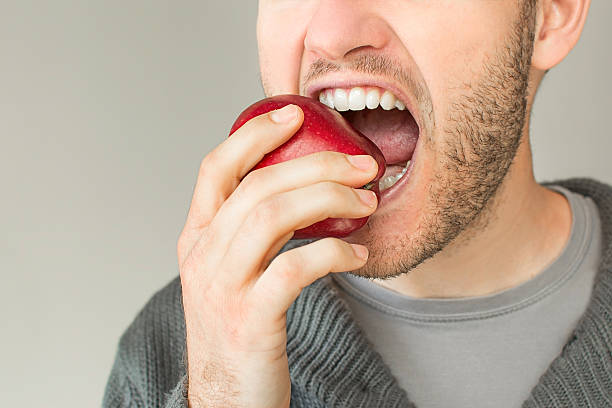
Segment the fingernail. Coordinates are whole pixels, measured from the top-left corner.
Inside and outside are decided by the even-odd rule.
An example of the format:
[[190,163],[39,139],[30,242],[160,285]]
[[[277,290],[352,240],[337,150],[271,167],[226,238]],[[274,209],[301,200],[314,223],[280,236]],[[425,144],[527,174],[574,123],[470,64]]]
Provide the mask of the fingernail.
[[271,120],[279,124],[286,123],[290,122],[296,118],[297,114],[296,105],[288,105],[280,109],[273,111],[270,115]]
[[355,167],[361,170],[369,170],[373,168],[376,162],[371,156],[367,155],[358,155],[352,156],[350,155],[346,157],[350,163]]
[[375,208],[373,207],[375,207],[377,203],[377,199],[376,194],[372,191],[360,189],[355,189],[355,190],[359,196],[363,203],[364,203],[369,207]]
[[366,246],[355,244],[351,244],[351,246],[356,256],[361,259],[366,260],[368,257],[369,252]]

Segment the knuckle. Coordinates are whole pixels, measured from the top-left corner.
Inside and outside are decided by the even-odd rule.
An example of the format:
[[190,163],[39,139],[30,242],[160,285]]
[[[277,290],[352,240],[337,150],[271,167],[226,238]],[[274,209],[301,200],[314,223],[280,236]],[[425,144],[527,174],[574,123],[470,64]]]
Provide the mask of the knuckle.
[[267,226],[273,224],[278,218],[279,213],[282,209],[282,205],[279,199],[275,197],[271,197],[264,200],[257,205],[254,210],[249,216],[249,220],[251,224],[255,224],[257,227]]
[[206,175],[210,172],[215,168],[215,163],[218,162],[219,156],[219,152],[220,146],[219,146],[211,152],[206,155],[201,161],[199,169],[199,176]]
[[176,247],[177,253],[181,253],[182,252],[185,245],[186,236],[185,229],[183,229],[178,238],[176,243]]
[[233,151],[234,150],[233,146],[236,140],[227,138],[213,149],[202,159],[200,169],[207,172],[217,173],[220,167],[224,167],[222,165],[234,156]]
[[345,249],[346,245],[344,241],[336,238],[326,238],[321,240],[323,245],[327,250],[327,254],[331,257],[336,257],[345,255]]
[[181,235],[178,240],[176,246],[176,252],[179,263],[184,259],[185,259],[186,253],[186,246],[183,242],[184,239],[182,235]]
[[246,175],[242,180],[237,189],[237,193],[241,195],[247,195],[259,189],[261,184],[260,169],[251,172]]
[[278,124],[274,121],[272,120],[271,116],[273,112],[274,111],[270,111],[259,115],[252,119],[252,120],[253,125],[260,126],[273,127],[278,127]]
[[193,254],[187,254],[182,264],[179,269],[179,273],[180,279],[183,285],[186,286],[191,282],[193,276],[197,268],[197,263],[192,255]]
[[186,252],[186,256],[184,260],[183,265],[181,265],[181,271],[189,275],[194,273],[202,267],[203,261],[202,257],[200,255],[199,257],[200,249],[197,245],[192,248]]
[[181,280],[185,283],[191,282],[194,276],[198,276],[199,272],[211,269],[211,262],[214,262],[214,257],[210,257],[210,252],[206,241],[199,241],[190,248],[185,246],[180,249],[182,256],[179,260],[182,259],[182,263],[179,267],[179,273]]
[[263,113],[252,118],[248,120],[237,130],[236,129],[235,135],[243,138],[247,138],[251,137],[260,132],[266,127],[274,123],[269,120],[269,113]]
[[320,194],[325,197],[331,202],[337,202],[342,201],[346,199],[346,193],[344,188],[340,185],[336,183],[332,182],[323,182],[319,184]]
[[177,249],[177,253],[184,253],[188,250],[191,245],[195,243],[197,238],[201,233],[194,231],[185,225],[178,238],[176,243]]
[[301,264],[300,257],[297,252],[291,254],[285,253],[278,256],[273,262],[274,266],[273,267],[275,275],[277,276],[283,286],[295,286],[296,282],[299,282],[299,277],[301,269]]
[[223,162],[222,158],[224,146],[224,144],[222,143],[204,157],[200,163],[200,168],[198,173],[198,177],[201,178],[207,177],[216,173],[219,171],[219,164]]
[[338,160],[342,155],[341,153],[330,151],[324,151],[313,154],[314,164],[316,168],[320,173],[325,175],[329,174],[329,171],[334,170],[337,166]]

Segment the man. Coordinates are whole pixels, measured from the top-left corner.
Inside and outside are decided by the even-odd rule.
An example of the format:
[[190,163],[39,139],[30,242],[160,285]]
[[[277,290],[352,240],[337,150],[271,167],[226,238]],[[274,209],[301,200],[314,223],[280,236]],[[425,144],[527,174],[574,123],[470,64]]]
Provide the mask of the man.
[[[578,41],[589,8],[590,0],[485,0],[388,1],[320,0],[314,1],[260,0],[257,30],[262,81],[266,96],[291,93],[317,98],[337,110],[380,147],[389,165],[380,202],[368,191],[358,188],[372,180],[378,168],[371,158],[324,152],[249,172],[262,156],[288,140],[302,123],[303,113],[293,105],[253,119],[204,158],[185,226],[178,242],[179,278],[155,295],[123,336],[105,395],[104,406],[229,407],[532,407],[612,407],[612,263],[612,188],[591,180],[569,180],[541,186],[533,177],[529,138],[529,116],[535,93],[547,70],[559,63]],[[290,241],[293,231],[329,217],[356,218],[371,215],[367,225],[343,240],[327,238],[311,242]]]

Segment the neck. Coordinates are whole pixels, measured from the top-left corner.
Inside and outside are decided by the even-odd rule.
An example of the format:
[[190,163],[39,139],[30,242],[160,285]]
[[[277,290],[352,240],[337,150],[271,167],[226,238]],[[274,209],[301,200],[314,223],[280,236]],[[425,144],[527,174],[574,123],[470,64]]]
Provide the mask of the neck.
[[[491,294],[514,287],[532,278],[545,269],[562,251],[569,238],[571,227],[571,210],[567,201],[562,195],[538,184],[533,175],[529,143],[521,143],[514,162],[500,187],[479,218],[475,219],[460,235],[443,250],[407,274],[386,280],[374,280],[380,285],[409,296],[423,298],[452,298],[482,296]],[[526,134],[524,140],[529,140]]]

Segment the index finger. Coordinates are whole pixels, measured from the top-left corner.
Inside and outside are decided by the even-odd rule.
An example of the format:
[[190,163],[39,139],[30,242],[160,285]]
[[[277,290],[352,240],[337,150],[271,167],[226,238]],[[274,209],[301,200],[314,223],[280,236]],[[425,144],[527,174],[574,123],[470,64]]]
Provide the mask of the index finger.
[[242,179],[265,155],[284,143],[300,128],[303,120],[303,112],[297,105],[288,105],[283,108],[260,115],[248,121],[204,158],[201,164],[185,227],[192,229],[200,229],[206,226],[214,216],[220,207],[236,188]]

